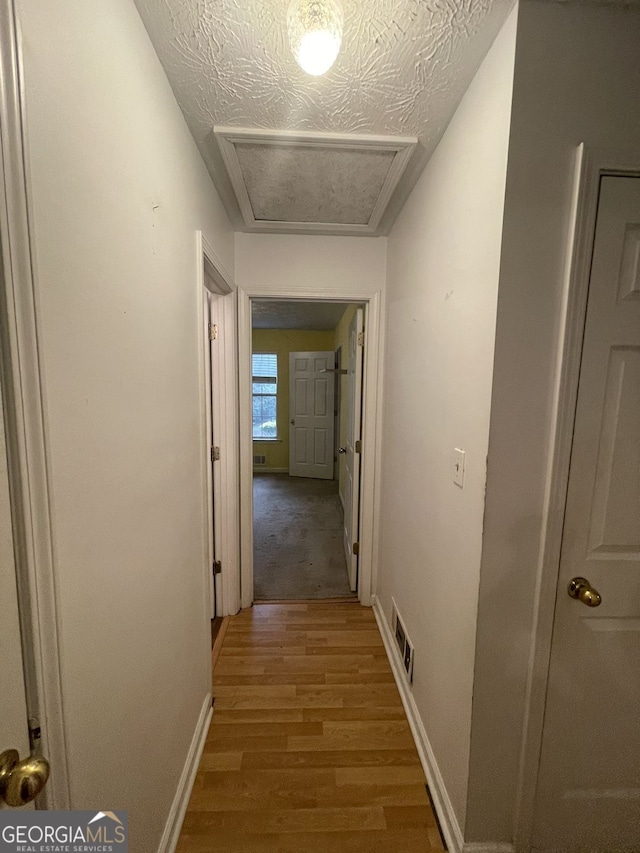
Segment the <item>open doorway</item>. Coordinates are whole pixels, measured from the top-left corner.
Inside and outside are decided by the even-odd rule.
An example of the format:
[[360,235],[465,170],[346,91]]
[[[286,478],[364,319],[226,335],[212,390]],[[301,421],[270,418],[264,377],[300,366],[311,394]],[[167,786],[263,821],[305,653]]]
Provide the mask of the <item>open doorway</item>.
[[356,598],[359,547],[358,538],[363,359],[364,351],[364,306],[345,302],[253,300],[251,373],[253,465],[253,552],[254,600],[279,600]]

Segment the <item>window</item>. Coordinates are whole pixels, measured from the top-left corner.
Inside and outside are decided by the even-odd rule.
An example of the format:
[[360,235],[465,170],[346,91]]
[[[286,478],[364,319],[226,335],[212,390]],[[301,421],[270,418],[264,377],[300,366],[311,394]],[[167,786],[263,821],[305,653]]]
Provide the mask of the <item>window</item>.
[[252,401],[253,439],[277,439],[276,397],[277,393],[277,353],[253,353],[252,358]]

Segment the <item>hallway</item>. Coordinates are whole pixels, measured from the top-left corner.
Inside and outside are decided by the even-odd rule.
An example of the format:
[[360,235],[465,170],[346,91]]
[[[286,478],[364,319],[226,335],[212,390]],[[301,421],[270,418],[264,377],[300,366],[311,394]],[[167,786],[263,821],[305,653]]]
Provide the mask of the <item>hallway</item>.
[[425,778],[372,611],[355,604],[315,604],[257,605],[231,618],[214,674],[215,710],[177,849],[178,853],[193,853],[210,850],[249,853],[268,851],[310,851],[390,853],[444,850],[425,788]]
[[338,480],[313,479],[279,474],[260,473],[254,476],[254,596],[256,600],[305,600],[349,597],[354,594],[350,592],[343,548],[343,511],[338,493]]

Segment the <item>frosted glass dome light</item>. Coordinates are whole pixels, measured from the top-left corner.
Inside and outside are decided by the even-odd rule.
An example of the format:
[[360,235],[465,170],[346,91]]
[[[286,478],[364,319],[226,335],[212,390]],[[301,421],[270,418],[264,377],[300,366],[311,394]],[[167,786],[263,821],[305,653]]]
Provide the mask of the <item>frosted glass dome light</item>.
[[341,47],[343,24],[343,13],[339,0],[292,0],[287,13],[287,25],[291,49],[296,60],[304,71],[313,76],[323,75],[334,63]]

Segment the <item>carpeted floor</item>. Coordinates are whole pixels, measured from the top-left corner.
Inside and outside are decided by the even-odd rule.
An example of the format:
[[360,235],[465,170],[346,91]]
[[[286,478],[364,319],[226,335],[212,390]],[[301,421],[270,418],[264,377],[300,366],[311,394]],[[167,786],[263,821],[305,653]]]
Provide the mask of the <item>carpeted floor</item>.
[[342,544],[343,512],[338,493],[337,481],[291,477],[286,474],[257,474],[254,478],[254,599],[259,600],[282,599],[318,599],[351,596]]

